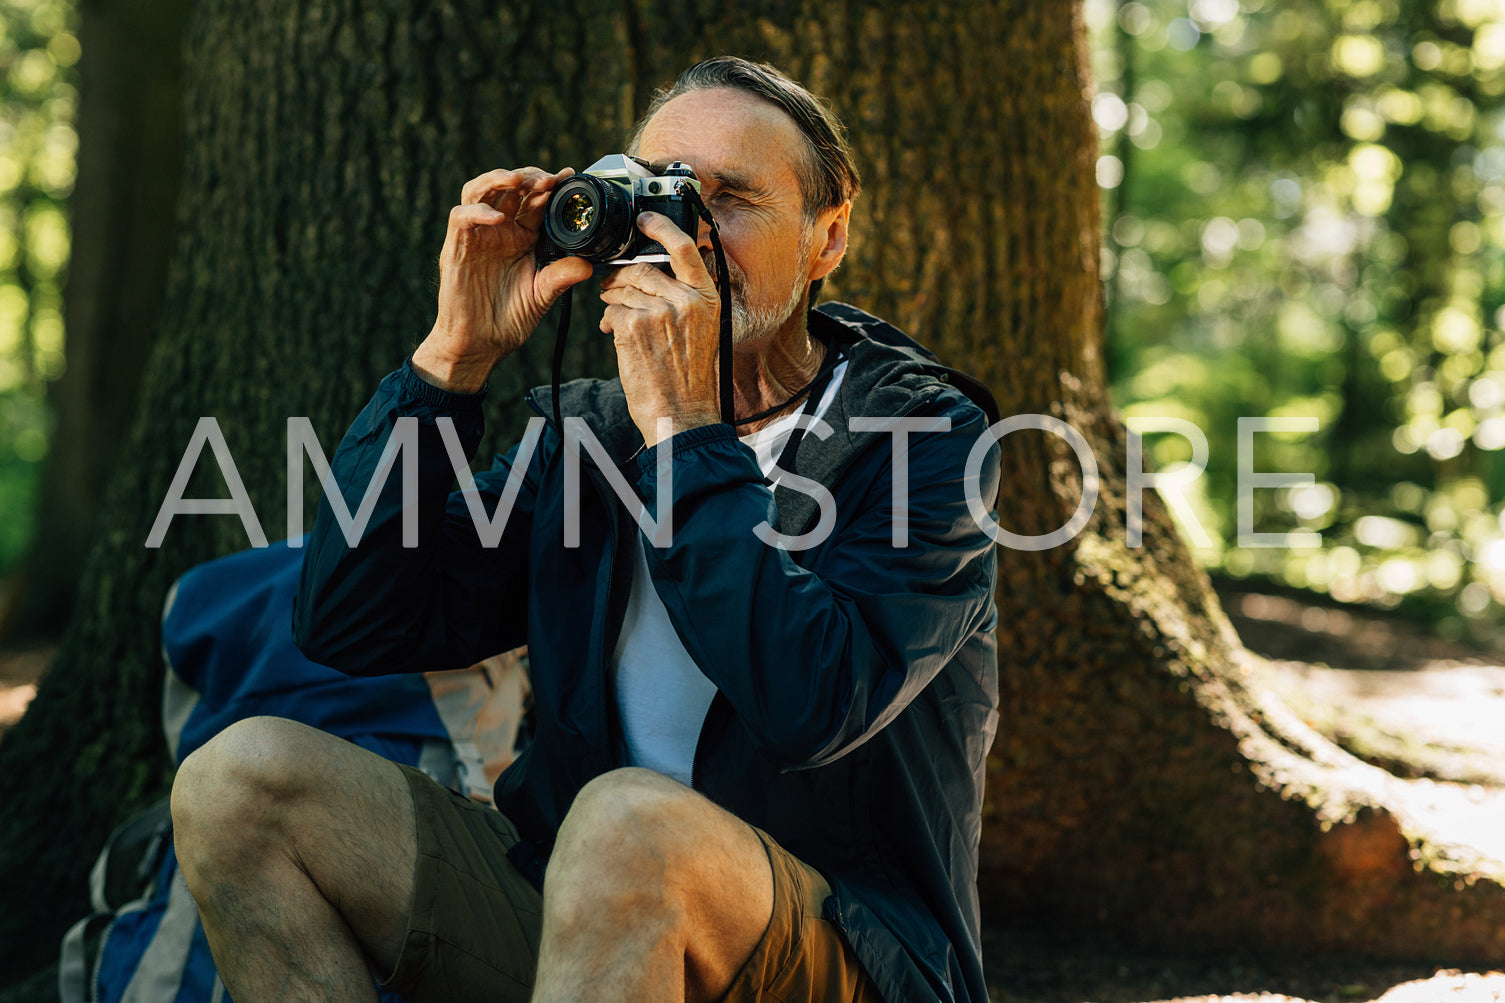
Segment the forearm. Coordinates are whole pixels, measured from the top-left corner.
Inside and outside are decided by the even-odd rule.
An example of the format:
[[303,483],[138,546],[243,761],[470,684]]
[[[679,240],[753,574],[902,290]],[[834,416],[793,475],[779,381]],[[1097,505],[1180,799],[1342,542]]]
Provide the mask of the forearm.
[[[458,397],[425,384],[407,368],[389,375],[343,439],[330,467],[343,514],[328,497],[321,499],[318,519],[308,540],[294,618],[295,639],[309,657],[351,673],[366,674],[457,667],[490,653],[474,630],[456,629],[469,587],[489,585],[485,571],[488,555],[475,553],[464,537],[475,533],[468,523],[451,519],[446,509],[454,472],[438,423],[449,420],[466,455],[473,451],[481,434],[480,400]],[[393,436],[405,419],[410,420],[409,437],[389,459],[389,470],[380,486],[373,484]],[[408,529],[416,523],[416,541]]]

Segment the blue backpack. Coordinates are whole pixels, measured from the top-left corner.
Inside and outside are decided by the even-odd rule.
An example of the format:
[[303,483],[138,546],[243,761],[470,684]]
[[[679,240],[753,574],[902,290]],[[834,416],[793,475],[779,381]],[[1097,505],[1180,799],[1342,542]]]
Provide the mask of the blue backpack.
[[[253,716],[272,715],[296,720],[352,741],[391,760],[415,766],[459,792],[489,804],[492,784],[525,739],[524,714],[528,693],[525,651],[511,652],[458,671],[376,677],[351,677],[305,659],[291,641],[291,609],[303,553],[283,542],[196,566],[172,585],[163,610],[162,643],[166,669],[161,719],[170,752],[177,764],[231,723]],[[89,883],[92,912],[66,933],[61,946],[59,990],[62,1003],[219,1003],[229,998],[216,973],[194,902],[181,878],[173,848],[168,799],[164,798],[126,821],[112,833],[92,868]],[[404,1003],[396,994],[382,993],[383,1003]]]

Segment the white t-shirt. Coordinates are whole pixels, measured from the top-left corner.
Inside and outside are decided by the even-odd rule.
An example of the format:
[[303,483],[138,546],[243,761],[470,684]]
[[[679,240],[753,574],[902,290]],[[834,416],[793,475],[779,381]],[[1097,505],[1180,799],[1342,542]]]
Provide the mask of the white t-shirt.
[[[652,583],[640,533],[633,533],[630,545],[636,562],[626,614],[613,657],[616,669],[616,697],[630,764],[655,770],[689,785],[700,731],[717,688],[700,670],[681,642]],[[802,410],[740,439],[754,450],[765,477],[778,478],[773,467]],[[848,366],[844,359],[833,369],[831,379],[814,412],[818,418],[827,412]]]

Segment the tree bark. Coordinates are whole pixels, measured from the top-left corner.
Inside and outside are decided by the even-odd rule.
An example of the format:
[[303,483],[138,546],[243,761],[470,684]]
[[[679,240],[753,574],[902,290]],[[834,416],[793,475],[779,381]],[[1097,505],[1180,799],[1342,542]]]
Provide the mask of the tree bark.
[[[982,886],[985,920],[1037,909],[1079,929],[1110,924],[1154,938],[1294,945],[1466,957],[1497,949],[1505,911],[1493,879],[1456,896],[1431,873],[1415,874],[1380,780],[1260,702],[1245,683],[1245,658],[1209,590],[1152,498],[1142,548],[1125,542],[1124,435],[1106,399],[1101,352],[1097,193],[1079,10],[1056,0],[821,5],[770,2],[756,18],[713,0],[494,6],[470,0],[394,1],[377,10],[340,0],[200,0],[187,45],[186,162],[164,323],[77,610],[56,665],[28,713],[0,747],[0,973],[26,973],[51,953],[65,920],[82,912],[85,865],[110,825],[164,786],[169,772],[156,725],[158,608],[170,580],[194,563],[247,545],[241,523],[229,517],[179,517],[160,551],[142,545],[199,415],[217,416],[268,536],[282,535],[286,418],[310,415],[328,450],[378,381],[429,328],[444,218],[465,179],[497,165],[582,166],[615,148],[652,88],[696,58],[727,50],[774,61],[830,99],[851,126],[867,188],[853,216],[857,242],[828,292],[886,316],[993,386],[1005,412],[1056,416],[1083,434],[1101,470],[1099,497],[1088,525],[1061,547],[1001,553],[1000,624],[1005,719],[990,765]],[[1059,437],[1024,431],[1005,437],[1003,525],[1016,534],[1049,534],[1076,510],[1084,481],[1074,453]],[[523,388],[547,380],[548,319],[544,336],[493,376],[488,442],[496,446],[519,431]],[[568,371],[606,373],[613,363],[583,294]],[[224,494],[206,460],[188,496]],[[1474,914],[1449,928],[1454,900]],[[1381,898],[1392,902],[1385,916],[1363,913]]]

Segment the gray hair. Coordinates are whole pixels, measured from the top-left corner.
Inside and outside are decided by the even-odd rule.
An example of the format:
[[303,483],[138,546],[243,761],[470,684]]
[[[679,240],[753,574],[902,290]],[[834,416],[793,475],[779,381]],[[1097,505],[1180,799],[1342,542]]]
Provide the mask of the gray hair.
[[853,198],[860,189],[860,179],[842,123],[821,99],[774,67],[765,63],[756,63],[734,56],[721,56],[702,61],[683,71],[671,87],[656,90],[643,117],[636,123],[628,137],[627,150],[635,153],[648,122],[666,103],[688,92],[721,88],[741,90],[778,106],[792,119],[808,142],[807,156],[794,166],[804,197],[805,216],[812,218],[821,210],[836,207]]

